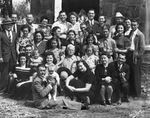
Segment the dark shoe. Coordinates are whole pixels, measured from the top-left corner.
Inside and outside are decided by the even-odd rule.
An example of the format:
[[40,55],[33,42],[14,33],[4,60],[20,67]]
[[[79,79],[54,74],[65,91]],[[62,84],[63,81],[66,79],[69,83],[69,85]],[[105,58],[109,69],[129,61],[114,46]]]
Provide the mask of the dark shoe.
[[121,100],[119,100],[118,102],[117,100],[117,105],[121,105]]
[[90,99],[87,95],[84,99],[84,102],[82,108],[81,106],[81,110],[88,110],[89,109]]
[[108,105],[112,105],[112,104],[111,100],[108,100],[107,103]]
[[81,108],[81,110],[88,110],[90,108],[88,104],[83,104]]
[[103,102],[102,100],[101,105],[106,106],[106,102],[104,100]]

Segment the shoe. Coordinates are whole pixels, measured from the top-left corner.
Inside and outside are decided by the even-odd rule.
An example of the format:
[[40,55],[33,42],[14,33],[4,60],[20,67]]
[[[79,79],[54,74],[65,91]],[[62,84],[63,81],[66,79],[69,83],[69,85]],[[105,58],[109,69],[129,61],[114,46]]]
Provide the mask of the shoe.
[[128,98],[129,97],[124,97],[124,102],[130,102]]
[[90,105],[84,104],[81,106],[81,110],[87,110],[91,107],[88,106]]
[[87,95],[84,99],[84,102],[82,108],[81,106],[81,110],[88,110],[89,109],[90,99]]
[[121,105],[121,101],[120,99],[117,103],[117,105]]
[[108,100],[107,103],[108,105],[112,105],[112,104],[111,100]]
[[102,100],[101,105],[106,106],[106,102],[104,100],[103,102]]

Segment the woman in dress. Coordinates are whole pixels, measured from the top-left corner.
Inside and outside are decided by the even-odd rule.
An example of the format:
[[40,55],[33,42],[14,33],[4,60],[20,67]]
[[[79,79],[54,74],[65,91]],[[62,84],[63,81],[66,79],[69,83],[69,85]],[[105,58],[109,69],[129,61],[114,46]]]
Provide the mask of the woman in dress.
[[[113,92],[114,84],[113,84],[111,79],[108,75],[107,70],[108,72],[108,66],[109,62],[108,61],[108,57],[107,53],[102,53],[100,57],[101,63],[102,64],[99,64],[96,66],[95,73],[98,84],[97,83],[98,89],[98,94],[100,90],[101,99],[101,103],[102,105],[106,105],[106,101],[107,103],[107,104],[111,105],[111,97]],[[105,97],[105,92],[107,95],[107,100]]]

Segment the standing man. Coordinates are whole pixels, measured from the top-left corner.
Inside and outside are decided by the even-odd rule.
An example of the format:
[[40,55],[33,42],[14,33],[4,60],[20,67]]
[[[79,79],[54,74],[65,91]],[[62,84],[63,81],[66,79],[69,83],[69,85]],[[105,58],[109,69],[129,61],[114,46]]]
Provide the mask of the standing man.
[[0,86],[0,90],[4,90],[7,85],[8,77],[10,71],[13,65],[16,64],[16,45],[17,35],[16,33],[12,31],[12,27],[14,23],[13,23],[11,19],[5,19],[2,23],[3,30],[4,31],[0,32],[0,57],[1,69],[2,67],[1,72]]
[[139,96],[140,98],[141,90],[141,60],[142,62],[141,58],[144,52],[145,40],[144,34],[138,29],[139,25],[139,24],[136,20],[132,20],[131,22],[131,26],[132,30],[129,36],[129,37],[131,44],[127,53],[127,64],[130,65],[130,72],[131,72],[129,81],[130,93],[136,100]]
[[92,29],[92,31],[95,35],[99,35],[100,31],[99,24],[99,22],[94,20],[95,14],[95,13],[94,9],[89,9],[88,14],[88,19],[85,23],[87,26],[87,31],[90,32],[91,32]]

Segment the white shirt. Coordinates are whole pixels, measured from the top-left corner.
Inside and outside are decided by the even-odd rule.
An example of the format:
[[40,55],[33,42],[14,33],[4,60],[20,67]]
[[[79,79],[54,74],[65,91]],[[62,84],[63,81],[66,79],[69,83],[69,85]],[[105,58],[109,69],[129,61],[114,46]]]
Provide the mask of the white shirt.
[[9,32],[10,32],[10,36],[12,37],[10,37],[11,43],[13,38],[12,31],[8,31],[6,29],[6,34],[9,39]]
[[88,20],[90,25],[92,25],[90,26],[94,25],[94,19],[92,20]]
[[132,36],[131,39],[131,43],[130,50],[135,50],[135,47],[134,40],[137,33],[138,29],[134,31]]

